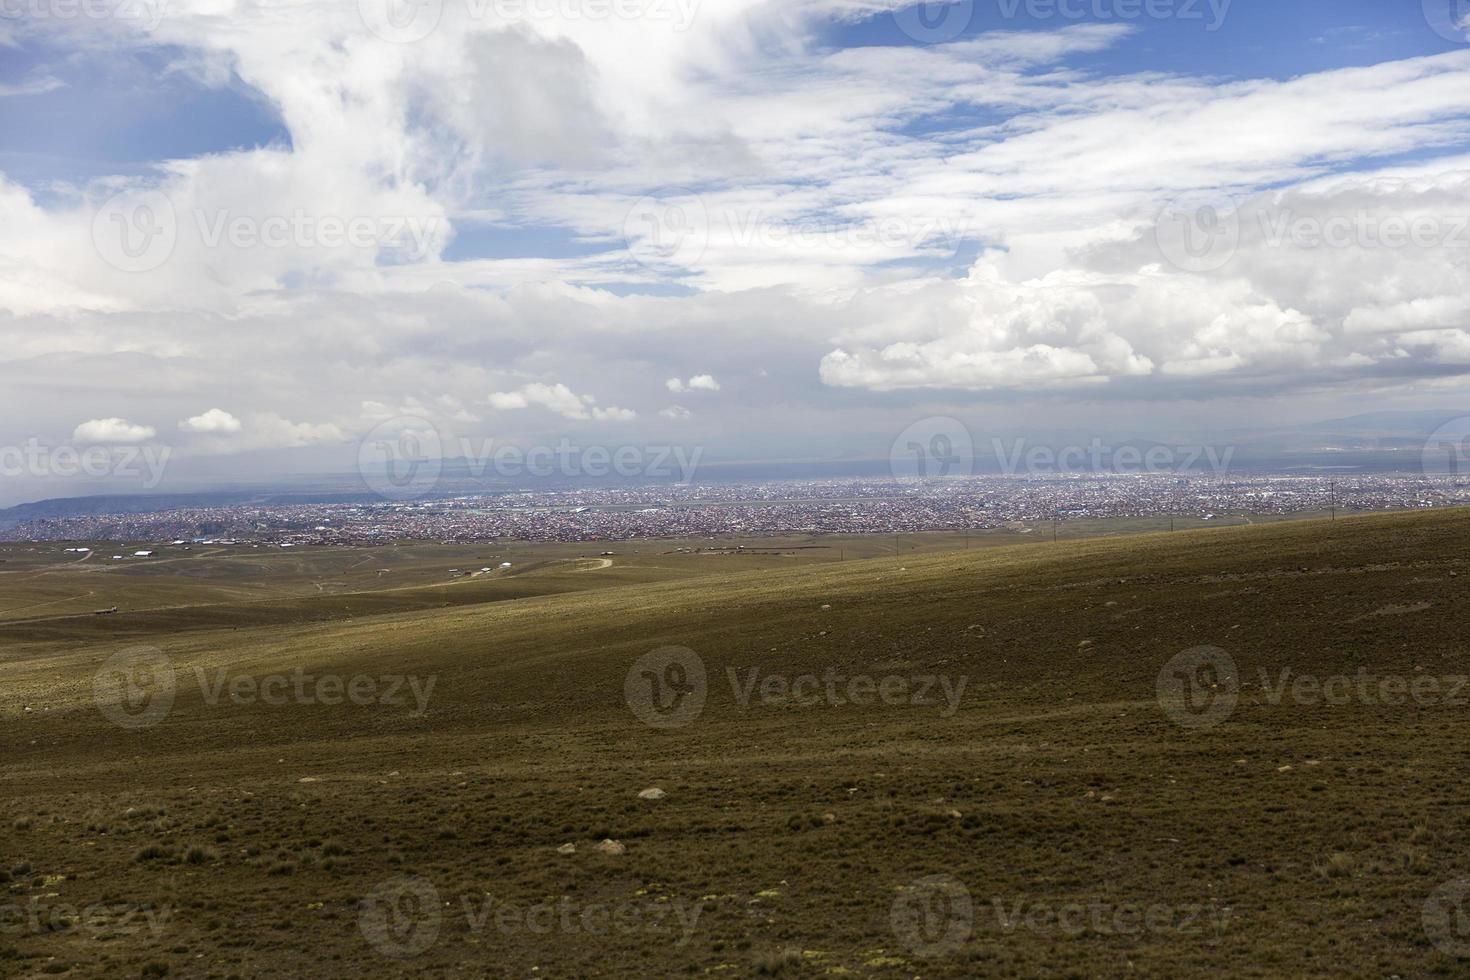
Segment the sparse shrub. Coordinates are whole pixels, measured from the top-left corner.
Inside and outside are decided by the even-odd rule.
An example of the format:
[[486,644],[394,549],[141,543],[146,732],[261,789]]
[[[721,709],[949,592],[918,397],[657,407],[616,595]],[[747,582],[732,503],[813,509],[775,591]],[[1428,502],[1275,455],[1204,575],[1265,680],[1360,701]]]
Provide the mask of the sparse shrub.
[[212,849],[196,844],[188,846],[184,853],[184,859],[186,863],[198,865],[218,859],[218,853]]
[[32,821],[30,817],[19,817],[13,823],[14,830],[23,831],[32,828]]
[[157,860],[166,860],[173,857],[173,851],[161,844],[155,842],[142,846],[134,855],[133,860],[139,863]]
[[170,968],[166,962],[154,960],[144,965],[141,971],[141,976],[145,978],[158,977],[163,977],[169,974]]
[[340,856],[346,854],[346,848],[339,842],[335,840],[329,840],[321,845],[321,851],[324,856]]
[[1313,870],[1322,877],[1329,878],[1345,877],[1350,875],[1356,865],[1356,860],[1352,855],[1345,852],[1334,852],[1324,861],[1313,865]]
[[268,867],[267,873],[274,876],[282,876],[294,874],[297,869],[297,864],[293,861],[286,861],[285,860],[275,862]]
[[786,948],[775,951],[767,951],[757,955],[753,963],[755,974],[762,976],[779,976],[789,968],[801,965],[802,959],[799,951],[791,948]]

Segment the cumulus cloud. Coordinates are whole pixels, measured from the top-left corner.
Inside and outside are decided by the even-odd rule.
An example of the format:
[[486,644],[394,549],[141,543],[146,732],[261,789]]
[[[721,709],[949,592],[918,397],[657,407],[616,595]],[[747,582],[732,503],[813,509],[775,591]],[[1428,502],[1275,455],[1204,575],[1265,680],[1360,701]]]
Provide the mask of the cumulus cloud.
[[662,417],[674,420],[681,421],[692,418],[693,414],[690,410],[682,406],[675,404],[660,410],[658,414]]
[[178,426],[181,431],[204,434],[222,434],[239,432],[243,426],[240,420],[224,410],[214,408],[179,422]]
[[487,399],[492,408],[503,411],[512,411],[537,406],[551,411],[569,420],[627,421],[636,418],[636,411],[615,406],[597,407],[593,396],[576,394],[564,384],[530,383],[510,392],[494,392]]
[[721,386],[711,374],[699,374],[691,377],[686,381],[680,379],[676,377],[668,379],[665,383],[666,388],[673,393],[683,393],[697,391],[719,391]]
[[152,426],[134,424],[116,416],[86,421],[77,426],[73,433],[73,441],[81,443],[104,444],[122,444],[143,442],[156,436],[156,431]]

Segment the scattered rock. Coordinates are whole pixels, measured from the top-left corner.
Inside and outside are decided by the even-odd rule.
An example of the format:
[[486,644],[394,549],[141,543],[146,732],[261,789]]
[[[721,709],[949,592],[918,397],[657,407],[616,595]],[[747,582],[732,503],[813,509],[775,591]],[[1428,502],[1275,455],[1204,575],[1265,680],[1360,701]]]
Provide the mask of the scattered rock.
[[962,812],[956,809],[951,809],[947,812],[947,816],[953,819],[960,819],[962,816]]
[[1293,771],[1294,767],[1288,764],[1279,767],[1275,770],[1278,772],[1288,772]]
[[557,853],[564,855],[576,854],[576,844],[569,842],[561,845],[556,848]]
[[828,611],[832,608],[830,604],[824,604],[819,608],[823,611]]
[[318,777],[305,776],[307,777],[302,777],[297,781],[300,783],[316,783],[322,780]]
[[596,846],[596,850],[600,853],[611,856],[620,856],[626,854],[627,850],[626,846],[620,842],[612,839],[605,839]]
[[641,791],[637,794],[640,799],[649,800],[660,800],[666,797],[667,793],[660,788],[656,787],[652,787]]
[[822,813],[822,820],[824,824],[831,824],[836,822],[836,815],[830,812]]

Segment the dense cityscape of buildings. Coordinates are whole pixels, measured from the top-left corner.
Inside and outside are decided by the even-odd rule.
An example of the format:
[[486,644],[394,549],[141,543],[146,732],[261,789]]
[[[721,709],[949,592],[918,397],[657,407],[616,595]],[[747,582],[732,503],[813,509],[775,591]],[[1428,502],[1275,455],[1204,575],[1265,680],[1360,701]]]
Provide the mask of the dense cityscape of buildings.
[[733,484],[567,489],[476,494],[421,500],[197,507],[122,514],[95,514],[31,519],[4,533],[9,540],[195,540],[212,539],[281,544],[370,544],[393,540],[482,541],[497,539],[570,541],[791,533],[890,533],[1004,527],[1018,522],[1168,516],[1216,519],[1229,515],[1284,515],[1337,509],[1344,512],[1437,507],[1470,502],[1470,487],[1451,480],[1390,474],[1345,477],[1289,476],[1214,478],[1168,474],[993,477],[913,482],[886,480],[804,480]]

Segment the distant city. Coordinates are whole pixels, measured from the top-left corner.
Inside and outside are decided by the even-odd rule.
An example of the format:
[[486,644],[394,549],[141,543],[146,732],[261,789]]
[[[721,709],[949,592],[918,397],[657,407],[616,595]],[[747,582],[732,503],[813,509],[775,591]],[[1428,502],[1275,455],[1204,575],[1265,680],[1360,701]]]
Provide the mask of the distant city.
[[801,533],[891,534],[949,530],[1001,528],[1019,523],[1172,516],[1209,521],[1229,516],[1423,509],[1470,503],[1470,485],[1451,478],[1385,474],[1345,476],[1293,475],[1216,478],[1172,474],[990,477],[905,482],[890,480],[790,480],[729,484],[545,490],[470,494],[410,501],[269,502],[176,507],[140,512],[136,502],[124,512],[34,517],[5,529],[3,538],[18,541],[225,541],[291,545],[359,545],[401,540],[472,542],[504,539],[528,541],[617,541],[643,538],[749,536]]

